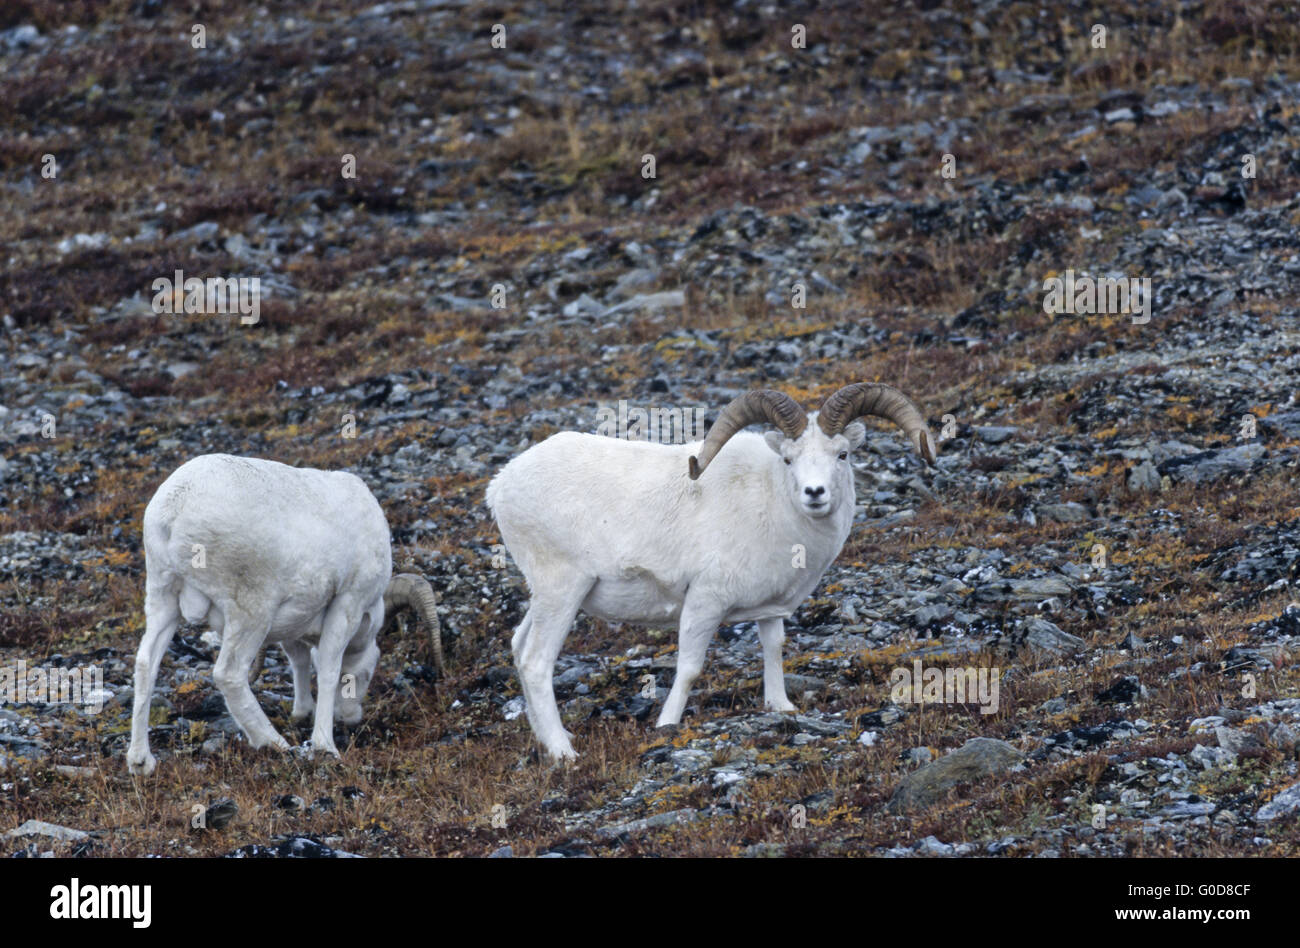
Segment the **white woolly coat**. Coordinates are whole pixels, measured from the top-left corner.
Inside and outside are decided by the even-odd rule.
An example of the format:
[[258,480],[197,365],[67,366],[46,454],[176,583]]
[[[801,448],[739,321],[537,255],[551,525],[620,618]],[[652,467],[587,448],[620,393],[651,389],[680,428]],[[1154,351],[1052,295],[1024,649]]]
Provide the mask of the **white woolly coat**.
[[372,629],[382,623],[382,598],[391,576],[390,534],[382,509],[362,480],[353,474],[294,468],[273,461],[214,454],[197,457],[178,468],[157,491],[143,515],[143,533],[149,584],[170,585],[179,592],[181,613],[188,622],[209,621],[218,632],[232,613],[270,618],[267,642],[291,638],[318,639],[326,607],[342,592],[370,614]]
[[596,581],[581,608],[601,618],[659,626],[675,626],[688,590],[696,597],[706,594],[725,610],[723,623],[787,617],[809,596],[846,541],[852,525],[854,487],[849,465],[836,474],[844,501],[832,515],[817,520],[797,509],[786,484],[782,460],[757,433],[736,433],[696,482],[688,477],[688,457],[699,452],[700,443],[664,445],[566,431],[552,436],[511,461],[490,483],[486,497],[507,546],[534,591],[571,571],[582,571]]

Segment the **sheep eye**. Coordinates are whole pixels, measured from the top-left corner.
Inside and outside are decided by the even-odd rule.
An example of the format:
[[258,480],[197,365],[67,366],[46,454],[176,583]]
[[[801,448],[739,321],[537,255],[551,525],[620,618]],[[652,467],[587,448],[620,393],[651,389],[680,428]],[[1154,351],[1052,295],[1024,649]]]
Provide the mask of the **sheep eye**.
[[846,460],[847,458],[847,452],[841,452],[838,457],[839,457],[839,460]]
[[785,457],[784,462],[786,465],[790,465],[792,463],[790,459]]

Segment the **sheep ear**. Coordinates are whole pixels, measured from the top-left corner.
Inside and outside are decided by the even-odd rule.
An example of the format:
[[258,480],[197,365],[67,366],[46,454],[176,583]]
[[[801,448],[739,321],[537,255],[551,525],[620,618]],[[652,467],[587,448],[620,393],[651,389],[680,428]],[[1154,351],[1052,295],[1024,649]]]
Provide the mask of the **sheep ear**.
[[856,449],[864,442],[866,435],[866,430],[864,425],[856,421],[847,425],[842,433],[849,442],[850,449]]
[[772,430],[765,433],[764,439],[768,446],[777,454],[781,454],[783,444],[786,439],[784,435],[779,431]]

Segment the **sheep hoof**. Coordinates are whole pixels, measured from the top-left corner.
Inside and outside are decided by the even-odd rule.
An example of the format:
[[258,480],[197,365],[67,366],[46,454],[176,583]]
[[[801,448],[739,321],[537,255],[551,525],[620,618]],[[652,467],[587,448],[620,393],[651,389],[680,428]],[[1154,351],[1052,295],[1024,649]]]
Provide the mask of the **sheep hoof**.
[[129,754],[127,760],[128,769],[131,774],[141,776],[149,776],[156,770],[156,759],[151,753],[146,751],[143,756],[137,756],[133,754]]
[[249,738],[249,743],[252,748],[256,750],[267,748],[279,751],[290,751],[293,747],[281,735],[273,731],[266,739],[260,739]]
[[337,759],[341,756],[332,740],[326,741],[313,739],[303,743],[300,748],[294,748],[294,753],[307,759],[313,759],[314,754],[318,751]]
[[783,699],[780,701],[768,701],[767,704],[768,709],[778,712],[798,712],[798,707],[787,699]]
[[294,724],[298,724],[302,723],[310,717],[314,712],[315,708],[313,704],[300,709],[295,707],[291,712],[290,719]]

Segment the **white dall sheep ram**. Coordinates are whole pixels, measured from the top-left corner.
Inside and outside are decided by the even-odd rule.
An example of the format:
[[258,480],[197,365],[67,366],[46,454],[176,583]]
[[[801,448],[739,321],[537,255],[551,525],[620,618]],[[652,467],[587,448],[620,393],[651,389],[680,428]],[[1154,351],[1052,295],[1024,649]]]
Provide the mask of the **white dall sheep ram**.
[[[855,490],[848,454],[866,438],[859,416],[877,415],[898,423],[927,462],[934,462],[934,442],[922,414],[902,393],[886,385],[859,383],[840,388],[809,416],[787,395],[771,390],[751,391],[726,406],[702,443],[667,445],[570,432],[556,434],[510,461],[491,482],[485,495],[506,546],[527,580],[532,599],[511,641],[532,730],[553,758],[576,757],[556,706],[552,682],[555,661],[578,610],[608,620],[680,628],[676,676],[657,725],[677,724],[718,625],[756,620],[763,653],[765,704],[775,710],[795,710],[786,695],[782,664],[783,622],[811,593],[846,542],[854,516]],[[740,430],[763,421],[780,429],[762,436]]]
[[[351,473],[296,468],[266,460],[214,454],[197,457],[178,468],[158,489],[143,514],[143,538],[146,562],[145,631],[136,657],[132,735],[126,762],[133,773],[151,774],[157,764],[148,746],[149,707],[160,663],[182,617],[189,622],[206,621],[222,640],[213,675],[232,715],[253,746],[289,747],[258,705],[247,680],[250,666],[265,642],[280,643],[290,661],[294,687],[293,720],[303,720],[316,709],[311,748],[338,755],[333,736],[334,718],[353,725],[362,719],[361,705],[380,655],[375,640],[387,614],[408,605],[430,631],[437,667],[443,667],[435,594],[422,576],[392,573],[389,527],[382,509],[362,480]],[[316,647],[317,702],[311,696],[312,647]]]

